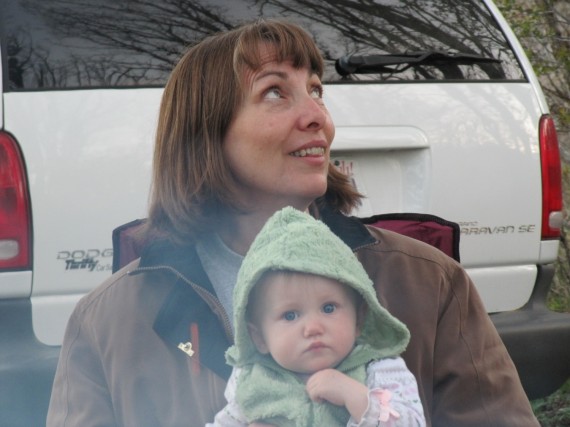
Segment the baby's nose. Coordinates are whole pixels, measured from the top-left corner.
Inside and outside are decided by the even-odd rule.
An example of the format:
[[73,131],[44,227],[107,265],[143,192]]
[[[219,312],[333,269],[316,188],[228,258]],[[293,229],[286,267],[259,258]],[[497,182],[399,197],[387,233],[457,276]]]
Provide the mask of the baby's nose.
[[309,337],[322,334],[324,329],[322,322],[319,316],[314,315],[306,316],[304,328],[304,333],[306,337]]

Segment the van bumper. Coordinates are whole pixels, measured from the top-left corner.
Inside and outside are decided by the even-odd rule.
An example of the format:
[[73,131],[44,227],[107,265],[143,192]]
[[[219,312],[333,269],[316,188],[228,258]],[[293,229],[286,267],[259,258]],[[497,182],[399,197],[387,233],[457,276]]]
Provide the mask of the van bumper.
[[523,386],[530,400],[544,397],[556,391],[570,376],[570,313],[559,313],[549,310],[546,303],[546,299],[554,276],[554,265],[543,265],[538,268],[537,280],[529,302],[521,309],[509,312],[495,313],[490,316],[496,327],[518,371]]
[[20,427],[45,426],[48,406],[60,348],[44,345],[36,339],[32,328],[31,303],[29,299],[7,299],[0,302],[0,427]]

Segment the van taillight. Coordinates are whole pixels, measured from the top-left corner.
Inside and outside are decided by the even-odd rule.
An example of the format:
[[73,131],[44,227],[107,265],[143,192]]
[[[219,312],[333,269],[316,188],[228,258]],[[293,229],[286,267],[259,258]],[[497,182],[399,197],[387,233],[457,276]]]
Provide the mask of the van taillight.
[[29,269],[31,265],[31,247],[30,240],[31,236],[30,209],[28,189],[24,165],[18,145],[12,136],[7,133],[0,131],[0,269]]
[[556,130],[552,117],[548,115],[543,115],[540,120],[539,131],[539,136],[542,176],[542,239],[556,239],[560,238],[562,222],[562,190],[561,167],[559,148]]

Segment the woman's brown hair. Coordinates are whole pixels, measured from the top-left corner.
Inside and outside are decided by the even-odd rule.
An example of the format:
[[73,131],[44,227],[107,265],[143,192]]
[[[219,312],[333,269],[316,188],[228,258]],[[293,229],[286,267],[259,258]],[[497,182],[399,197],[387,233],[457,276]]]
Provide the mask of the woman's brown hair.
[[[322,78],[324,66],[322,56],[310,35],[297,25],[275,20],[260,20],[226,32],[210,36],[189,49],[174,68],[164,90],[160,108],[154,154],[153,177],[147,233],[158,234],[181,242],[214,228],[222,215],[247,210],[247,206],[240,206],[237,202],[235,182],[223,156],[222,145],[223,139],[243,97],[243,78],[247,69],[255,71],[262,66],[261,47],[265,42],[275,47],[275,61],[291,60],[295,68],[307,68]],[[347,212],[359,203],[360,197],[343,174],[330,165],[327,193],[316,202],[337,210]]]

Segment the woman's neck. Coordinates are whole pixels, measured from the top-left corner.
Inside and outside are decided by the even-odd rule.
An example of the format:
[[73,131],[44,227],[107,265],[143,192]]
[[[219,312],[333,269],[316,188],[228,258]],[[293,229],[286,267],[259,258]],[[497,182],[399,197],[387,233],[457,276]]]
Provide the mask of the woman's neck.
[[244,256],[248,250],[256,236],[269,218],[275,211],[258,211],[235,215],[226,217],[218,229],[218,234],[224,243],[233,251]]
[[218,234],[224,243],[233,251],[241,255],[245,255],[258,232],[259,232],[269,217],[265,215],[249,214],[238,215],[240,214],[226,218],[222,225],[218,230]]

